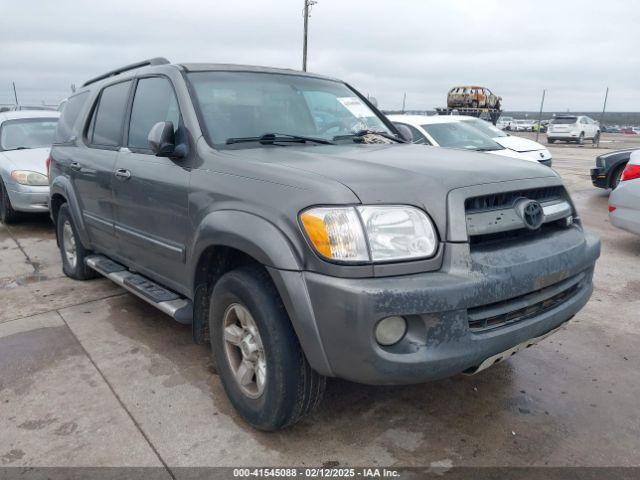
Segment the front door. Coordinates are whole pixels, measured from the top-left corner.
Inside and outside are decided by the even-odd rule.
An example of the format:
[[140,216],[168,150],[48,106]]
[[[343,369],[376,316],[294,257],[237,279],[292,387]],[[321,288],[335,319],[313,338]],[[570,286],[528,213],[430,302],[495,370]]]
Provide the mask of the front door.
[[147,138],[150,130],[157,122],[172,121],[175,128],[182,128],[178,103],[170,80],[162,75],[138,79],[131,107],[129,124],[125,126],[125,143],[117,158],[113,186],[116,209],[116,222],[115,227],[119,245],[119,256],[124,258],[140,272],[171,288],[178,290],[180,285],[186,284],[186,241],[189,234],[188,195],[190,169],[185,166],[186,160],[176,160],[155,156],[149,147]]

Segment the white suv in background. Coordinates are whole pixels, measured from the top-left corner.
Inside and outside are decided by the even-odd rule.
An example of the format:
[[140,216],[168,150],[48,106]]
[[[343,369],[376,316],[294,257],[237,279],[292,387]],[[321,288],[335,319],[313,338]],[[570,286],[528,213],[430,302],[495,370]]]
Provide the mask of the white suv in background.
[[561,140],[569,142],[575,142],[579,144],[583,144],[585,139],[591,139],[594,144],[598,142],[600,134],[600,126],[598,122],[587,116],[579,115],[558,115],[550,122],[547,133],[547,137],[548,143],[552,144],[557,140]]

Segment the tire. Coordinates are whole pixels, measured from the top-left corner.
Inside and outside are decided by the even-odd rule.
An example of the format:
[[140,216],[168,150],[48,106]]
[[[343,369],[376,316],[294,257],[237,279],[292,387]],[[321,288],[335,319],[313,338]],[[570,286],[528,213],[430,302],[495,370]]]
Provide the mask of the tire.
[[581,133],[578,138],[576,142],[579,145],[583,145],[584,143],[584,132],[581,132]]
[[592,142],[593,145],[597,145],[600,139],[600,132],[596,132],[595,136],[593,137]]
[[[97,273],[85,264],[85,258],[93,253],[83,247],[78,235],[76,227],[71,216],[68,204],[64,203],[60,208],[58,213],[56,226],[58,242],[62,261],[63,271],[68,277],[78,280],[87,280],[98,277]],[[75,261],[71,258],[75,255]]]
[[548,144],[554,144],[556,140],[551,138],[548,138],[547,141]]
[[[303,353],[283,304],[267,272],[262,268],[250,266],[236,269],[224,274],[215,285],[210,299],[209,322],[211,344],[218,372],[227,395],[234,407],[244,420],[257,429],[267,431],[279,430],[295,423],[311,412],[319,405],[325,390],[326,378],[312,370]],[[252,367],[248,369],[241,370],[246,360]],[[246,355],[245,351],[250,351],[254,358]],[[243,376],[244,386],[238,379]],[[258,379],[263,377],[262,388]],[[245,325],[240,323],[243,316]]]
[[11,202],[3,182],[0,179],[0,221],[4,224],[10,224],[15,222],[18,218],[18,214],[12,207]]
[[616,189],[619,184],[620,183],[623,172],[626,166],[626,163],[622,165],[616,168],[616,169],[611,177],[610,186],[611,189]]

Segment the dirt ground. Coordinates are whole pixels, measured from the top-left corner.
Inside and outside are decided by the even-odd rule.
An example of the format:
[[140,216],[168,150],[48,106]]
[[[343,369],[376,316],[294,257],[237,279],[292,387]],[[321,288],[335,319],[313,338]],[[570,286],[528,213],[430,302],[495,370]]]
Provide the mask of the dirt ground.
[[46,217],[30,217],[11,227],[0,225],[0,466],[155,466],[171,468],[183,466],[351,465],[410,466],[640,466],[640,273],[640,238],[611,227],[607,212],[608,192],[591,187],[589,171],[597,154],[633,144],[640,146],[640,139],[604,134],[600,148],[558,144],[551,146],[555,169],[562,175],[576,202],[584,225],[602,238],[602,256],[596,268],[595,291],[589,304],[560,332],[503,363],[478,374],[409,387],[371,387],[335,380],[329,382],[327,395],[319,411],[291,429],[266,435],[249,428],[233,411],[212,368],[207,348],[192,344],[190,330],[105,280],[75,282],[62,275],[53,228]]

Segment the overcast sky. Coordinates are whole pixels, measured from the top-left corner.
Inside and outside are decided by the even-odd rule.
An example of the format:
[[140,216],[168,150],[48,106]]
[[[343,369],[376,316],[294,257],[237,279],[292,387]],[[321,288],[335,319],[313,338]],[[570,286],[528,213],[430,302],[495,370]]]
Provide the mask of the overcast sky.
[[[485,85],[501,96],[506,110],[538,110],[543,87],[547,89],[545,111],[601,110],[606,86],[610,87],[608,111],[640,111],[640,1],[623,0],[318,0],[310,19],[309,70],[345,79],[365,94],[375,96],[383,109],[401,108],[403,92],[407,92],[407,109],[428,109],[445,104],[447,90],[453,85],[474,84]],[[12,80],[16,82],[20,103],[56,103],[69,94],[69,86],[119,66],[149,57],[163,56],[174,62],[216,62],[253,64],[300,69],[301,60],[303,0],[171,0],[82,0],[0,0],[0,103],[13,102]]]

